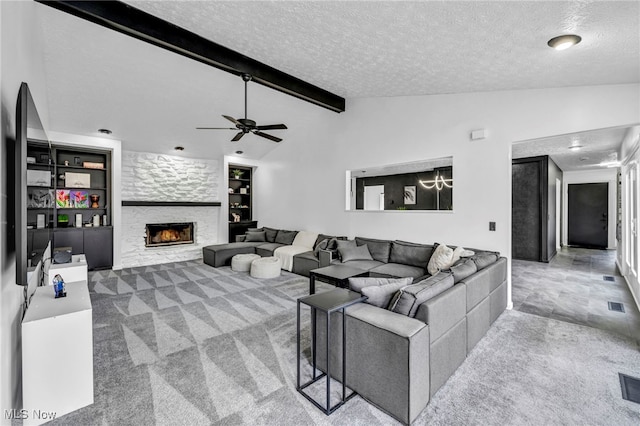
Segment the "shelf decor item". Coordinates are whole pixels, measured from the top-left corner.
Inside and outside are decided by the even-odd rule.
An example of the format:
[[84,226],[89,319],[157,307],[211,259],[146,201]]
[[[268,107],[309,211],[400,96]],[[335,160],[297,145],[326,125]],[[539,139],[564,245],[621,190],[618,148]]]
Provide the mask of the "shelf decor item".
[[59,208],[69,208],[70,206],[70,191],[68,190],[56,190],[56,206]]
[[75,227],[77,228],[81,228],[83,223],[83,214],[81,213],[76,213],[75,216]]
[[104,169],[104,163],[92,162],[83,162],[83,164],[82,164],[84,168],[97,169]]
[[90,181],[91,175],[87,173],[81,173],[65,172],[65,184],[67,187],[80,188],[90,188]]
[[40,186],[47,187],[51,186],[51,172],[44,170],[33,170],[27,169],[27,186]]
[[86,191],[71,191],[71,202],[74,208],[87,208],[89,207],[88,192]]
[[244,171],[237,169],[233,169],[232,172],[233,177],[236,179],[240,179],[241,177],[244,173]]
[[240,188],[240,194],[247,194],[247,188]]
[[68,226],[69,219],[67,214],[59,214],[57,218],[58,220],[58,227],[65,228]]
[[66,297],[65,284],[63,278],[58,274],[54,277],[53,281],[53,285],[55,294],[55,298],[57,298]]
[[91,208],[99,208],[99,202],[100,196],[97,194],[92,194],[90,195],[91,203]]

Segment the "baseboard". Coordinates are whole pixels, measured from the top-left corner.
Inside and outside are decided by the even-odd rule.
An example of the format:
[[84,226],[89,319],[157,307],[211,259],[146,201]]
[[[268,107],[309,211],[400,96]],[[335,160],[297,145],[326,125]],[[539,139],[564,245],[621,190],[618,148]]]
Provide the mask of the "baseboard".
[[622,275],[622,269],[620,264],[619,263],[617,257],[615,261],[616,266],[620,272],[622,277],[623,277],[632,296],[636,305],[636,307],[640,312],[640,304],[638,299],[635,293],[634,292],[632,287],[629,281],[625,275]]

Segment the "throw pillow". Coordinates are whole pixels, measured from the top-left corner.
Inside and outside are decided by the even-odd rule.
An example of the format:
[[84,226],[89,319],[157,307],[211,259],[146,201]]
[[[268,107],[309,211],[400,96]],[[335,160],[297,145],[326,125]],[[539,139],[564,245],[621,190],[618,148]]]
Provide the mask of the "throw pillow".
[[427,270],[429,274],[434,275],[438,273],[441,269],[445,269],[452,264],[453,254],[454,250],[450,248],[443,244],[439,244],[436,248],[428,263]]
[[373,260],[371,255],[366,244],[361,246],[342,248],[338,248],[342,261],[345,262],[355,260]]
[[314,249],[314,254],[317,258],[319,255],[320,250],[326,250],[335,251],[337,246],[336,242],[337,242],[336,238],[327,238],[318,243]]
[[411,282],[411,278],[407,278],[403,279],[390,279],[388,284],[377,286],[369,286],[362,288],[361,294],[369,298],[364,302],[385,309],[388,307],[392,298],[397,291],[406,286]]
[[475,262],[471,259],[466,258],[462,258],[449,268],[454,277],[454,284],[459,282],[463,280],[478,271],[478,269]]
[[276,236],[278,232],[278,230],[273,228],[265,227],[263,227],[263,228],[266,233],[266,238],[267,242],[274,243],[275,241]]
[[368,238],[356,237],[355,240],[357,245],[367,245],[370,253],[373,259],[384,263],[388,263],[391,249],[391,242],[387,240],[383,240],[373,239]]
[[348,279],[349,285],[349,289],[357,292],[362,293],[362,290],[366,287],[378,287],[386,285],[400,280],[406,285],[412,284],[413,280],[411,277],[403,278],[372,277],[371,277],[353,277]]
[[264,229],[262,228],[248,228],[247,231],[250,232],[259,231],[257,232],[261,231],[264,231]]
[[337,239],[336,242],[336,248],[338,252],[338,256],[341,261],[342,261],[341,255],[340,253],[340,249],[350,248],[354,248],[357,247],[355,240],[343,240]]
[[388,309],[394,312],[412,317],[414,317],[420,305],[426,301],[440,294],[450,288],[454,286],[454,278],[452,274],[447,272],[439,272],[437,274],[417,283],[401,288],[393,297],[389,305]]
[[318,234],[317,238],[314,244],[314,249],[323,241],[327,239],[335,238],[334,236],[323,234]]
[[478,271],[493,263],[497,261],[499,257],[499,253],[495,252],[490,252],[486,251],[488,252],[483,252],[477,253],[471,258],[476,264]]
[[245,235],[246,235],[245,242],[266,242],[266,232],[264,231],[247,231]]
[[297,231],[279,230],[278,231],[274,242],[277,243],[287,245],[292,245],[293,242],[297,234]]

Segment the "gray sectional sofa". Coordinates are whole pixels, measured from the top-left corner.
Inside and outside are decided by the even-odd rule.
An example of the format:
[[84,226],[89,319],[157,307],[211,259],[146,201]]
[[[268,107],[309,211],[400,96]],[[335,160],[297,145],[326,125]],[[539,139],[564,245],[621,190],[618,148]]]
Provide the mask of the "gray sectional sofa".
[[[370,297],[367,301],[347,308],[345,317],[347,337],[347,385],[367,400],[403,423],[410,424],[427,405],[430,399],[455,371],[507,306],[507,260],[494,252],[473,249],[472,257],[465,257],[434,275],[428,275],[427,267],[436,245],[430,245],[357,237],[353,240],[325,235],[319,235],[312,250],[293,256],[293,272],[307,276],[312,269],[333,264],[344,264],[369,271],[369,278],[350,278],[350,288]],[[249,241],[253,236],[234,243],[205,247],[203,253],[205,263],[215,267],[228,264],[235,253],[253,253],[269,256],[286,241],[277,242],[272,230],[272,241]],[[330,351],[332,375],[341,381],[342,361],[342,316],[336,312],[331,320],[332,336]],[[326,364],[324,331],[327,317],[317,312],[318,346],[318,364],[322,370]],[[352,256],[345,246],[358,253],[366,252],[366,256]],[[393,282],[399,278],[411,278],[403,283]]]
[[[354,390],[365,399],[405,424],[411,424],[427,405],[430,399],[464,361],[467,355],[486,333],[492,324],[507,307],[507,261],[503,257],[459,281],[437,295],[419,304],[413,317],[366,303],[357,304],[346,309],[347,359],[347,386]],[[332,340],[330,350],[332,375],[341,381],[342,361],[342,315],[334,312],[331,322]],[[318,311],[318,363],[323,370],[326,365],[324,330],[326,326],[326,316]],[[438,274],[455,275],[450,271],[443,271]]]

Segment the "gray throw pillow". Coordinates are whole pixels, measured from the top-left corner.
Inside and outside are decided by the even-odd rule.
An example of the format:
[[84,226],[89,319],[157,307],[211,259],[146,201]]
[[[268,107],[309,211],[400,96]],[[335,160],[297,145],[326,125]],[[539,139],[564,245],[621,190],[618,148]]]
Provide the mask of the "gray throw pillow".
[[297,231],[279,230],[275,238],[275,243],[277,243],[287,245],[291,245],[293,242],[298,232]]
[[367,245],[373,259],[384,263],[388,263],[391,249],[391,241],[387,240],[383,240],[373,239],[368,238],[356,237],[355,240],[357,245]]
[[247,231],[250,232],[259,231],[257,232],[264,231],[264,229],[262,228],[248,228]]
[[349,248],[353,248],[357,247],[355,240],[342,240],[338,239],[337,241],[336,239],[336,247],[338,254],[338,258],[342,261],[340,250],[343,249]]
[[326,250],[335,251],[337,246],[336,241],[337,241],[335,237],[332,238],[327,238],[323,240],[315,246],[314,250],[314,254],[317,258],[319,254],[320,249],[321,250]]
[[346,262],[356,260],[373,260],[366,244],[361,246],[352,247],[340,249],[338,249],[342,260],[342,262]]
[[470,258],[475,262],[478,270],[480,270],[497,261],[499,257],[499,253],[487,251],[481,252],[476,252],[476,254]]
[[273,228],[265,227],[263,227],[263,228],[266,233],[266,238],[267,242],[274,243],[275,241],[276,236],[278,232],[278,230]]
[[389,305],[388,309],[394,312],[412,317],[414,317],[420,305],[426,301],[440,294],[450,288],[454,286],[454,279],[453,274],[446,272],[438,272],[437,274],[417,283],[404,287],[396,292]]
[[386,285],[391,283],[400,281],[407,285],[411,284],[413,280],[411,277],[403,278],[374,277],[353,277],[348,279],[349,285],[349,289],[357,292],[362,293],[362,290],[366,287],[378,287]]
[[411,278],[405,278],[401,279],[390,279],[387,284],[379,286],[369,286],[362,288],[361,294],[369,298],[364,302],[385,309],[389,306],[390,301],[396,292],[407,285],[411,282]]
[[475,273],[478,269],[475,262],[471,259],[467,258],[462,258],[449,268],[454,277],[454,284],[459,282],[470,276]]
[[245,235],[246,235],[245,242],[266,242],[266,232],[264,231],[247,231]]

